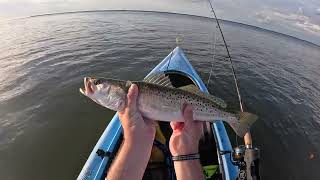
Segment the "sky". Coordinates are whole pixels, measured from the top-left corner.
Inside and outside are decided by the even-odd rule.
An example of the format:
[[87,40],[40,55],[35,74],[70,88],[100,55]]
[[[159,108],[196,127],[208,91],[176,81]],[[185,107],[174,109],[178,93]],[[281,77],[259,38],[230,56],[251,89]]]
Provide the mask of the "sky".
[[[229,20],[256,26],[294,36],[314,43],[320,45],[320,0],[212,0],[218,18]],[[0,0],[0,20],[28,16],[33,15],[71,11],[96,10],[120,9],[141,10],[160,11],[190,14],[204,16],[211,16],[209,6],[207,0]]]

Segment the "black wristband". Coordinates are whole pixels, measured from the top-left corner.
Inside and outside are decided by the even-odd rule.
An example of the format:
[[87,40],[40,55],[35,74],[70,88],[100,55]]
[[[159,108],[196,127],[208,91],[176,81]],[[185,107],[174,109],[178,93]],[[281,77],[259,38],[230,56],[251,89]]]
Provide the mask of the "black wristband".
[[172,160],[174,161],[178,161],[191,160],[200,159],[200,154],[198,153],[196,153],[194,154],[180,155],[176,156],[172,156]]

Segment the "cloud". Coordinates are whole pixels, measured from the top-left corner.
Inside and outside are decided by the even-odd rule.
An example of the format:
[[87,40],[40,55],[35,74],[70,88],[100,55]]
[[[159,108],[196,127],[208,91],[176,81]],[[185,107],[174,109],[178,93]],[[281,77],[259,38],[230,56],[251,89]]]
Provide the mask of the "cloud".
[[316,11],[316,14],[320,15],[320,9],[319,7]]
[[297,26],[303,28],[303,29],[312,33],[320,33],[320,25],[315,24],[308,22],[310,21],[306,21],[302,23],[298,22],[296,24]]
[[317,24],[312,22],[310,18],[311,17],[306,16],[302,14],[296,14],[290,13],[292,14],[286,14],[278,12],[274,12],[273,15],[276,17],[281,18],[288,21],[292,22],[297,27],[299,27],[309,32],[314,33],[319,33],[320,31],[320,25]]
[[260,12],[256,13],[255,15],[258,21],[265,24],[276,23],[286,24],[315,34],[319,34],[320,32],[320,25],[312,21],[311,18],[305,15],[302,8],[299,8],[299,9],[297,13],[287,13],[281,12],[278,10],[267,10]]
[[289,21],[298,22],[296,21],[300,22],[304,22],[309,20],[309,17],[303,15],[290,13],[288,14],[283,13],[279,12],[272,12],[272,14],[275,18],[276,17]]
[[263,23],[267,23],[271,22],[272,18],[271,20],[271,17],[266,14],[259,12],[258,11],[255,15],[255,17],[256,17],[258,22]]

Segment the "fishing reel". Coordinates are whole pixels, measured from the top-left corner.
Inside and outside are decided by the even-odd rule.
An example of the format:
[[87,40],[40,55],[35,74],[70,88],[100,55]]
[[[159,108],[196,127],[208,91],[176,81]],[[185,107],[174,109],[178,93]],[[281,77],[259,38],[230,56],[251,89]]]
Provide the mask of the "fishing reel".
[[241,145],[242,146],[235,147],[232,153],[232,163],[237,166],[239,167],[239,171],[238,175],[236,179],[239,180],[260,180],[259,164],[260,156],[260,151],[258,148],[254,148],[249,146],[245,146]]

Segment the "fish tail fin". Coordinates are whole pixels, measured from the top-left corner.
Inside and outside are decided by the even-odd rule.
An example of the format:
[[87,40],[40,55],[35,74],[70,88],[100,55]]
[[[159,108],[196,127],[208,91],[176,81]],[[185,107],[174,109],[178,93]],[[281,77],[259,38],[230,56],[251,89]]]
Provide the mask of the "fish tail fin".
[[238,121],[234,123],[230,123],[230,125],[238,136],[241,137],[243,137],[249,130],[251,126],[258,118],[258,116],[254,114],[246,112],[238,112],[236,116],[238,120]]

